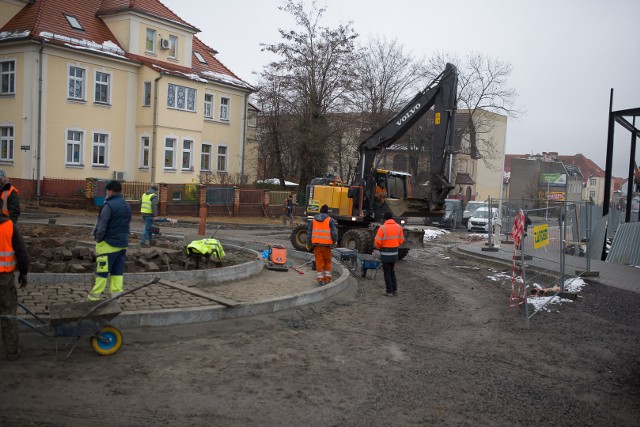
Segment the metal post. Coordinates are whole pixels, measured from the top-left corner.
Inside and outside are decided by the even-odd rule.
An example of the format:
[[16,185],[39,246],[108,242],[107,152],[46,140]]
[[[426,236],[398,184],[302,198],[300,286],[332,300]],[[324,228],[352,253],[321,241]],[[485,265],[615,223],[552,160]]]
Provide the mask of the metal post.
[[523,301],[525,312],[526,326],[529,327],[529,322],[528,299],[528,289],[526,277],[524,242],[524,233],[521,239],[520,243],[521,263],[522,275],[524,295],[523,297]]
[[591,236],[591,217],[592,209],[591,202],[586,202],[586,225],[585,236],[587,245],[586,247],[586,251],[585,255],[587,259],[587,271],[591,271],[590,264],[590,258]]
[[560,252],[560,290],[564,292],[565,273],[566,267],[565,269],[566,256],[565,252],[566,244],[566,229],[564,220],[566,212],[566,199],[560,207],[561,211],[560,216],[560,239],[561,243]]
[[613,87],[611,90],[610,96],[609,119],[606,157],[605,174],[605,182],[603,206],[603,217],[609,213],[609,206],[611,195],[612,167],[614,140],[614,116],[612,108],[613,98]]

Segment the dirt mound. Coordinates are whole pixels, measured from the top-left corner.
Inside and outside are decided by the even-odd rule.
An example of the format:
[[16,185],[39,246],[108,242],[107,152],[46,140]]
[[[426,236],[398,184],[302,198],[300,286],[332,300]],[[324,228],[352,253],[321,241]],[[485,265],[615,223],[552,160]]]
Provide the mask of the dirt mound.
[[[93,240],[89,228],[59,225],[27,224],[20,224],[20,229],[27,244],[31,259],[31,266],[30,271],[34,273],[90,273],[94,271],[96,259]],[[189,259],[185,254],[183,246],[175,242],[165,240],[160,237],[154,247],[142,249],[130,248],[127,252],[127,258],[125,272],[129,273],[196,270],[196,264],[193,259]],[[225,267],[247,262],[256,259],[255,254],[246,250],[230,247],[225,247],[225,256],[220,262],[216,262],[212,259],[208,264],[209,268],[216,268]],[[200,264],[200,268],[205,268],[207,264],[203,260]],[[137,239],[130,243],[138,243]]]

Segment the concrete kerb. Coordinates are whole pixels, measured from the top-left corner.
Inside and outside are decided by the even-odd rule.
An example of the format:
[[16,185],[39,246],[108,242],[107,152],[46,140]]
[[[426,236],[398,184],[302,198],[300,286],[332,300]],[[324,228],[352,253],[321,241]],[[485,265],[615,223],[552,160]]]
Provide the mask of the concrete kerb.
[[[336,262],[334,270],[341,275],[329,285],[301,292],[296,294],[279,297],[257,302],[242,303],[234,307],[225,307],[218,305],[185,309],[172,309],[153,311],[144,311],[124,312],[114,319],[113,324],[122,329],[130,328],[153,327],[214,321],[224,319],[231,319],[278,312],[296,307],[319,302],[338,294],[345,290],[354,279],[349,274],[342,265]],[[304,260],[311,260],[314,255],[304,252],[292,251],[292,257]]]

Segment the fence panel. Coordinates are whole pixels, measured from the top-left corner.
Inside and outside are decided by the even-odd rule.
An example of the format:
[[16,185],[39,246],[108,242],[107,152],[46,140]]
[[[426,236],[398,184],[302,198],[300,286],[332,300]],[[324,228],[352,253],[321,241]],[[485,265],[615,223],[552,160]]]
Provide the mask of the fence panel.
[[239,190],[239,201],[240,207],[239,211],[241,215],[261,215],[268,216],[268,214],[264,208],[264,190]]
[[230,187],[212,187],[208,186],[206,189],[206,195],[205,199],[207,206],[207,214],[212,216],[221,215],[233,216],[234,188]]
[[123,181],[122,184],[122,194],[126,201],[139,201],[144,193],[150,188],[150,184],[145,182]]

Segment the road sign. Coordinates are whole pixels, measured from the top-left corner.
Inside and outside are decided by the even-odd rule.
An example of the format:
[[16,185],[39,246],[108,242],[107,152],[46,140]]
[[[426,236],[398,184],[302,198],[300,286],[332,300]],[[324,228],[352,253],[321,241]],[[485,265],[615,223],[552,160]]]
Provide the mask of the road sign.
[[548,229],[548,224],[542,224],[534,227],[534,249],[537,249],[541,247],[545,246],[549,244]]

